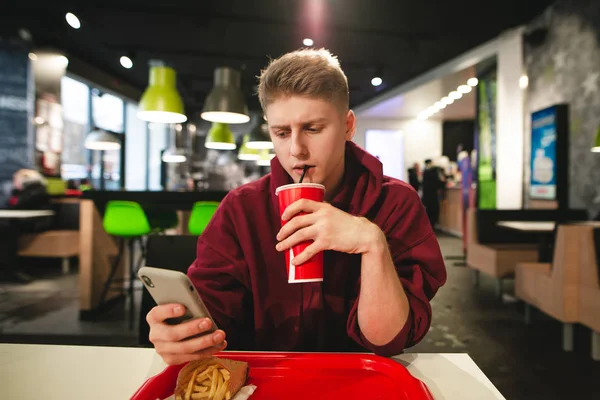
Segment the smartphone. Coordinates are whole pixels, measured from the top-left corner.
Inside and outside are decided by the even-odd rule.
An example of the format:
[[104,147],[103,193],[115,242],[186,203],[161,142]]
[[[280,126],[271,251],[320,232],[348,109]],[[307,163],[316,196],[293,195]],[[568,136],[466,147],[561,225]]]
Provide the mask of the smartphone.
[[185,312],[184,316],[167,319],[165,322],[170,325],[176,325],[191,319],[204,318],[209,318],[212,322],[212,327],[206,334],[213,332],[217,329],[216,325],[200,296],[193,284],[186,274],[178,271],[157,268],[145,266],[138,271],[138,276],[154,300],[159,305],[175,303],[185,306]]

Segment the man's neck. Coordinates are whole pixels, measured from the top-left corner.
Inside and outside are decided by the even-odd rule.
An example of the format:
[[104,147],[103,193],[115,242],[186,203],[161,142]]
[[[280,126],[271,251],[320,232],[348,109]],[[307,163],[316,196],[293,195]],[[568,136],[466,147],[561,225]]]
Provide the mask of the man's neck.
[[327,182],[326,187],[325,200],[329,202],[341,191],[344,180],[345,172],[345,157],[341,162],[340,168],[338,168],[332,178],[331,182]]

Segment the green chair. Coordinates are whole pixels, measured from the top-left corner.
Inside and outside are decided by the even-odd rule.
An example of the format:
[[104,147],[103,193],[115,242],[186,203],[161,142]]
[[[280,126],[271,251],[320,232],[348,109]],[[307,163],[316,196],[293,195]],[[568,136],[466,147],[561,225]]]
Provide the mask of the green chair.
[[130,327],[132,329],[134,308],[134,283],[138,267],[135,262],[135,243],[139,241],[142,254],[139,263],[143,260],[145,251],[143,238],[151,232],[151,228],[145,213],[141,205],[135,202],[125,201],[108,201],[103,218],[103,225],[106,232],[111,235],[120,238],[119,252],[111,268],[108,280],[105,284],[101,297],[101,303],[104,302],[109,289],[113,281],[124,250],[125,243],[128,242],[129,248],[129,271],[130,271],[128,292],[130,304]]
[[190,217],[188,225],[188,230],[191,234],[196,235],[201,235],[211,220],[218,207],[220,203],[213,201],[201,201],[194,203]]

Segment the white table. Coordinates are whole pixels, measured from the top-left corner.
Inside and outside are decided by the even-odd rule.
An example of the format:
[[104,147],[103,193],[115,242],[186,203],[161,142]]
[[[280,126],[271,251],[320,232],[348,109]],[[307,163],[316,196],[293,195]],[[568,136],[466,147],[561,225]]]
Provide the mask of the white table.
[[[165,366],[153,349],[104,347],[39,345],[0,344],[0,398],[19,400],[82,400],[128,399],[148,377],[160,372]],[[467,354],[422,354],[404,354],[393,358],[407,367],[411,374],[426,383],[436,400],[496,400],[504,398]]]
[[51,210],[0,210],[0,219],[23,219],[44,217],[48,216],[52,216],[56,213]]
[[549,221],[499,221],[497,224],[498,226],[520,231],[529,232],[537,232],[542,233],[549,232],[553,232],[555,228],[555,222]]

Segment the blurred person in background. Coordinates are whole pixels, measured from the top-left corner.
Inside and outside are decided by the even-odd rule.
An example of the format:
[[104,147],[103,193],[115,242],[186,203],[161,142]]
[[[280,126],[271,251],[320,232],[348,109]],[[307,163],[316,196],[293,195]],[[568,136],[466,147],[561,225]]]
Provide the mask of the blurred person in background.
[[439,217],[440,207],[440,190],[445,186],[445,179],[439,167],[435,165],[431,159],[427,159],[425,162],[425,169],[423,173],[422,186],[422,200],[432,227],[434,231]]
[[421,187],[421,174],[420,167],[419,163],[415,162],[413,165],[413,167],[408,169],[408,178],[409,184],[415,189],[418,193]]
[[47,190],[46,181],[42,175],[38,171],[27,169],[20,169],[13,176],[13,187],[12,194],[8,202],[8,208],[15,209],[26,209],[31,210],[48,208],[50,204],[50,197]]
[[[30,281],[30,277],[18,270],[17,264],[18,244],[19,235],[26,232],[31,232],[45,230],[52,220],[34,221],[27,219],[5,219],[0,222],[0,281],[20,282],[23,283]],[[18,210],[37,210],[50,208],[50,197],[47,190],[46,181],[42,175],[37,171],[28,169],[20,169],[13,176],[13,187],[12,194],[7,205],[9,209]]]

